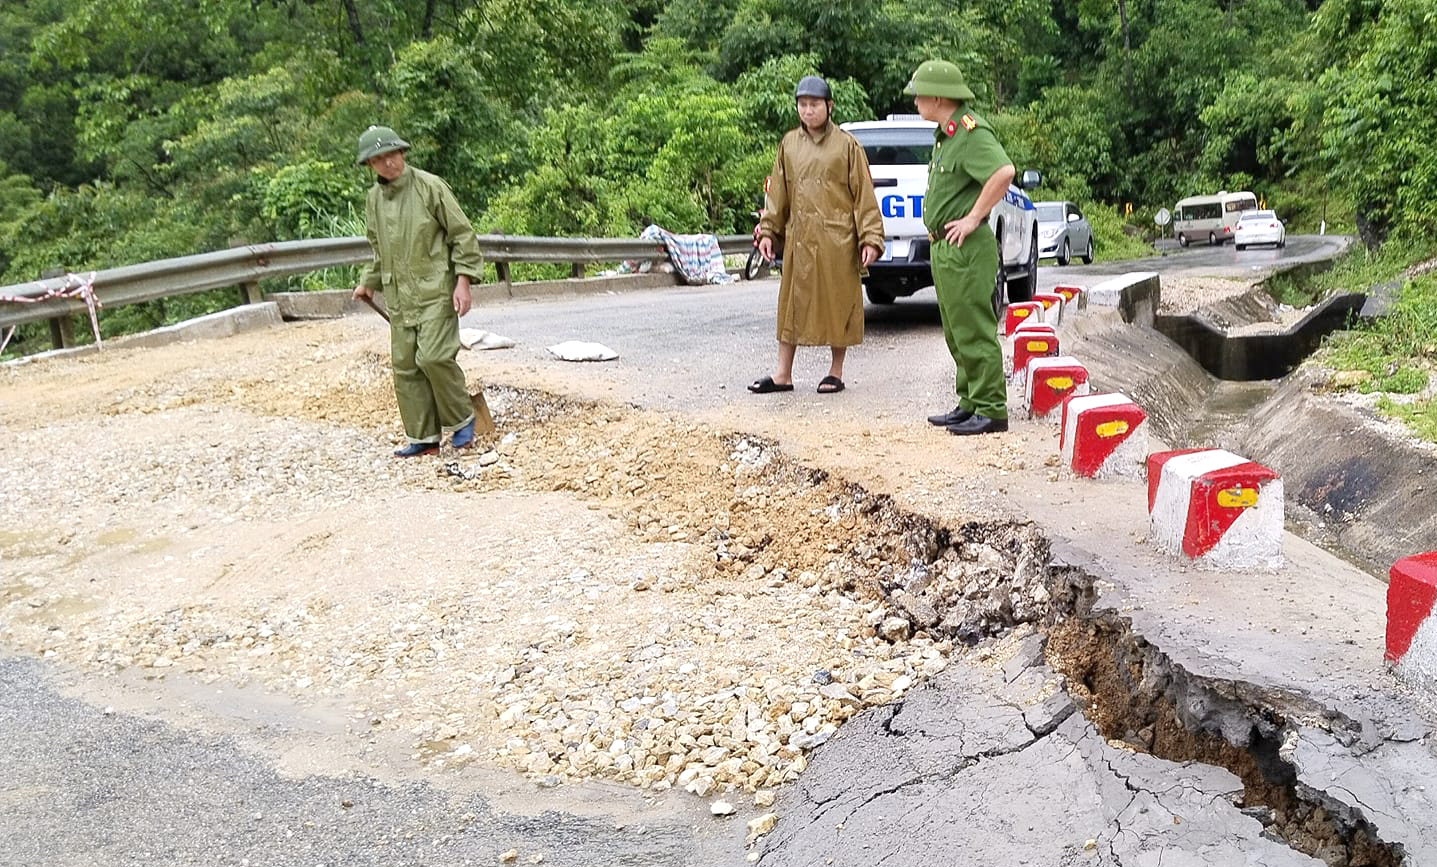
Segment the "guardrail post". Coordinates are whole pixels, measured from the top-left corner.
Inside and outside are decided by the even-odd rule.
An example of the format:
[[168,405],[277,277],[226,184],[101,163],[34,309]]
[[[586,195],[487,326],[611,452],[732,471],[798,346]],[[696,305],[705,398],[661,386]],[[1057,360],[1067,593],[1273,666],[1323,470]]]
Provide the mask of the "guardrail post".
[[583,278],[585,273],[585,268],[583,263],[579,262],[573,262],[571,265],[571,278],[578,279]]
[[[48,319],[48,324],[52,347],[54,349],[68,348],[74,345],[73,324],[68,316],[59,316]],[[41,280],[46,280],[63,277],[67,274],[67,269],[55,267],[42,270],[39,276]]]
[[509,263],[505,261],[495,261],[496,277],[498,283],[503,286],[509,296],[513,298],[513,291]]
[[54,349],[68,348],[74,345],[73,324],[68,316],[52,318],[48,321],[52,345]]
[[254,304],[263,302],[263,295],[260,285],[257,281],[242,283],[241,290],[241,303]]

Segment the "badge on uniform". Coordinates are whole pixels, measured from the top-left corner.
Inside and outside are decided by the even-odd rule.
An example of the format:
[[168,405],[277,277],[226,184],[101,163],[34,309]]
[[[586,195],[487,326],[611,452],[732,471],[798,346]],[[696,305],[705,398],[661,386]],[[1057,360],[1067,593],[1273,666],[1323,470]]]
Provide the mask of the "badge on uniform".
[[945,132],[950,138],[956,134],[957,128],[956,124],[950,119],[945,127]]
[[970,114],[966,114],[961,117],[961,122],[965,129],[971,132],[976,128],[977,124],[976,119]]

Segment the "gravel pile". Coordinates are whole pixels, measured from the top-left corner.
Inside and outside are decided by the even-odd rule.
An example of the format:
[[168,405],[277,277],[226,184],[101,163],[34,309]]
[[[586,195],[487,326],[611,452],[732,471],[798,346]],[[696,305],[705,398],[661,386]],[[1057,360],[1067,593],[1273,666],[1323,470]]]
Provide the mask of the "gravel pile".
[[[971,641],[1015,617],[1012,554],[976,544],[950,549],[858,489],[788,461],[764,440],[718,433],[656,413],[569,403],[543,394],[491,387],[488,396],[502,432],[472,451],[401,463],[390,458],[395,416],[383,355],[374,349],[312,344],[235,364],[224,377],[194,378],[186,361],[107,389],[103,367],[125,359],[8,372],[9,384],[28,389],[35,401],[8,403],[0,417],[11,457],[2,467],[0,641],[12,648],[104,672],[141,669],[158,678],[180,671],[212,683],[258,683],[278,693],[343,706],[357,744],[381,730],[409,732],[417,766],[448,769],[474,762],[513,768],[546,785],[590,777],[697,793],[748,792],[760,808],[806,767],[805,755],[862,708],[892,702],[947,666],[956,637]],[[78,407],[52,391],[67,376],[87,399]]]

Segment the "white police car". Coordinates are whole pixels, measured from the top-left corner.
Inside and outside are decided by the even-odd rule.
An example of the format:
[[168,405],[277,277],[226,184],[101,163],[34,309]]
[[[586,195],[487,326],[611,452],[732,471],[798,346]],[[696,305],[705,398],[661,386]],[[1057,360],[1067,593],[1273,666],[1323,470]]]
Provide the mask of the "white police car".
[[[870,302],[887,305],[932,284],[928,233],[921,217],[936,124],[917,117],[890,115],[886,121],[851,122],[841,125],[865,148],[884,225],[885,253],[871,266],[864,284]],[[1001,266],[997,278],[994,306],[1031,298],[1037,284],[1038,240],[1035,206],[1023,189],[1037,186],[1041,181],[1038,171],[1023,171],[1019,186],[1012,186],[992,211],[988,220],[999,242]]]

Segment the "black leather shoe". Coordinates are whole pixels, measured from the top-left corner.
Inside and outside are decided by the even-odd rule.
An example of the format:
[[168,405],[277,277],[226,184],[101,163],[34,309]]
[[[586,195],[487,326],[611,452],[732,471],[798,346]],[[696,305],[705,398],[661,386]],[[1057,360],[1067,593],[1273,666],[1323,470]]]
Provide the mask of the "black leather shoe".
[[937,415],[932,415],[927,417],[928,422],[933,425],[943,427],[958,424],[972,417],[973,413],[958,406],[946,413]]
[[1002,432],[1008,431],[1008,419],[993,419],[973,413],[969,418],[957,424],[947,426],[948,432],[955,435],[971,435]]

